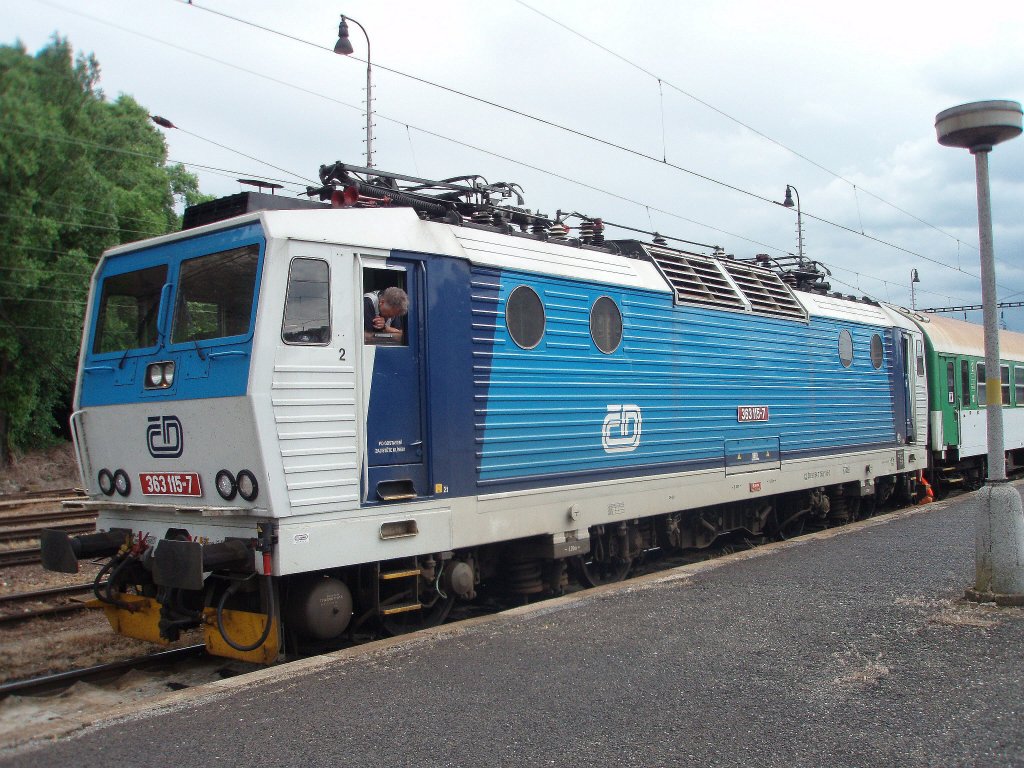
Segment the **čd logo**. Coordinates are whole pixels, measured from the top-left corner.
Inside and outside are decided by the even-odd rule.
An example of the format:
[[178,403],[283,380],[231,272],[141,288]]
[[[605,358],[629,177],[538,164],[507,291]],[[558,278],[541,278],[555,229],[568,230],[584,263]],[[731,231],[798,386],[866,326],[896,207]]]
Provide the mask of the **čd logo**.
[[149,423],[147,427],[147,445],[150,455],[156,458],[179,458],[183,452],[183,427],[178,417],[170,415],[146,417]]
[[640,444],[642,428],[642,418],[640,406],[630,404],[609,404],[602,428],[602,444],[605,451],[609,453],[627,452],[634,451]]

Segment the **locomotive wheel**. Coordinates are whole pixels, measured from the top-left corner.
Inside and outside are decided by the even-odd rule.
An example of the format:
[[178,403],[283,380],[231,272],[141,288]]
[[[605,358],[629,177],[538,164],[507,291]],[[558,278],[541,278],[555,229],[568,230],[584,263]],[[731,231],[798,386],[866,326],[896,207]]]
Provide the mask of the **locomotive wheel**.
[[388,635],[396,636],[436,626],[442,623],[448,616],[455,602],[455,594],[445,596],[435,593],[433,602],[424,602],[421,609],[381,617],[381,626]]
[[574,574],[579,582],[585,587],[595,587],[624,580],[634,564],[631,559],[616,558],[609,561],[597,561],[590,555],[573,557],[571,561]]
[[799,511],[791,517],[780,521],[778,508],[776,505],[771,512],[769,529],[772,535],[779,540],[786,540],[800,536],[805,532],[806,522],[806,515],[801,511]]

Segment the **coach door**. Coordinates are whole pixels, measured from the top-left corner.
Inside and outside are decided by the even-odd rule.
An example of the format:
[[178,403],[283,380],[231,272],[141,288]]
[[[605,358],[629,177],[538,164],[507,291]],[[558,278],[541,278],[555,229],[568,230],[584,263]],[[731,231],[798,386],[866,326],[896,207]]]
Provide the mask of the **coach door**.
[[902,444],[913,440],[913,400],[912,377],[913,356],[912,349],[912,337],[900,328],[893,328],[893,386],[895,421],[898,441]]
[[[361,255],[358,261],[361,274],[360,314],[363,324],[364,402],[366,406],[366,465],[364,497],[367,501],[398,501],[428,494],[424,442],[423,325],[425,314],[422,302],[422,266],[419,262],[391,258],[385,259]],[[407,299],[407,312],[391,317],[393,309],[386,300],[403,294]]]

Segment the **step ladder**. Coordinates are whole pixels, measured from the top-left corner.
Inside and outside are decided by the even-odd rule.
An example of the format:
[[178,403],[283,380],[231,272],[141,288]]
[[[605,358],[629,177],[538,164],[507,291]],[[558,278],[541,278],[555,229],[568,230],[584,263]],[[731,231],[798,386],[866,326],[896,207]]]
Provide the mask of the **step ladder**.
[[[378,608],[380,616],[390,616],[402,613],[422,610],[423,606],[420,600],[420,581],[421,571],[416,556],[402,561],[378,564]],[[399,597],[404,599],[388,602]]]

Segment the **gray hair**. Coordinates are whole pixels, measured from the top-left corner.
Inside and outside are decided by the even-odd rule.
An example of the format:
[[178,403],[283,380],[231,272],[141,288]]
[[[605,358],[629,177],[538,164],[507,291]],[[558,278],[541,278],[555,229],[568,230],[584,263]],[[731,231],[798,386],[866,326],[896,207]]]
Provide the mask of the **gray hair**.
[[399,315],[403,316],[408,313],[409,301],[408,296],[405,291],[398,287],[392,286],[382,291],[379,297],[379,301],[395,309],[399,310]]

